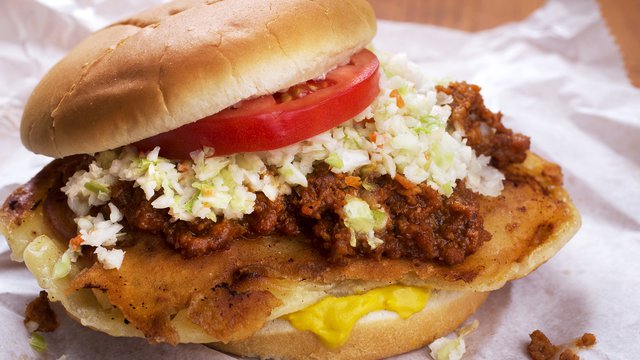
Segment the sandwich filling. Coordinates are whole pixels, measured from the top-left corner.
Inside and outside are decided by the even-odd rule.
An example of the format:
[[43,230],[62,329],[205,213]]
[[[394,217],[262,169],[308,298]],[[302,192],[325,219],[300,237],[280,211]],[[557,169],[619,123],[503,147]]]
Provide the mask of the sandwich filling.
[[[504,188],[499,197],[480,197],[478,205],[484,228],[493,235],[492,240],[483,244],[474,255],[458,265],[448,266],[431,261],[425,262],[405,258],[393,259],[383,255],[378,261],[356,254],[343,265],[330,262],[323,252],[309,245],[305,236],[262,236],[231,241],[227,250],[186,259],[168,242],[163,234],[133,228],[127,222],[125,214],[121,223],[126,234],[118,238],[116,248],[127,252],[118,271],[104,269],[90,245],[81,247],[83,254],[75,265],[59,266],[53,263],[61,256],[69,238],[54,229],[70,228],[72,237],[77,230],[72,211],[68,208],[66,195],[58,190],[77,169],[86,168],[93,158],[78,157],[55,160],[27,184],[17,190],[7,199],[0,213],[6,235],[16,255],[23,254],[24,260],[48,291],[85,322],[113,334],[143,335],[152,342],[190,342],[231,341],[245,338],[264,326],[264,322],[302,309],[328,295],[344,296],[365,291],[358,284],[408,284],[448,290],[485,291],[501,287],[504,281],[523,276],[549,256],[549,247],[555,249],[563,244],[557,239],[576,229],[576,215],[560,186],[562,176],[558,167],[529,154],[525,163],[512,165],[502,170],[505,175]],[[194,326],[183,327],[184,321],[193,322],[206,337],[185,332]],[[97,309],[86,303],[95,293],[103,299]],[[357,200],[352,213],[358,213],[367,208]],[[43,232],[51,237],[41,236],[25,245],[24,240]],[[103,209],[103,219],[111,219],[108,209]]]
[[434,260],[450,264],[460,263],[490,237],[478,213],[477,200],[484,196],[497,196],[502,189],[504,176],[498,169],[523,160],[529,139],[504,128],[499,116],[486,109],[476,87],[462,83],[436,83],[426,78],[417,67],[401,55],[389,56],[381,56],[380,95],[361,114],[333,129],[301,142],[272,151],[215,156],[215,149],[207,148],[191,153],[191,160],[173,161],[159,156],[160,148],[144,153],[130,147],[99,153],[88,159],[61,187],[78,226],[58,226],[59,231],[72,238],[69,259],[75,260],[81,245],[91,245],[104,268],[119,268],[125,253],[115,245],[131,230],[160,234],[186,257],[201,256],[228,248],[231,241],[265,235],[303,235],[332,261],[342,263],[355,256],[409,258],[424,261]]

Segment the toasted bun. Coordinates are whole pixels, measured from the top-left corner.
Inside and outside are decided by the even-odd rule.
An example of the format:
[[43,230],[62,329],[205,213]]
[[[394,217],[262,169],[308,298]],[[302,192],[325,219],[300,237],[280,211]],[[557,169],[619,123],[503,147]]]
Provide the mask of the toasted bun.
[[394,313],[381,311],[372,313],[360,319],[356,324],[348,341],[342,346],[336,349],[328,349],[311,332],[302,332],[294,328],[285,320],[274,320],[251,337],[245,340],[226,344],[220,343],[209,344],[214,348],[238,355],[274,359],[378,359],[410,351],[424,346],[436,339],[447,334],[456,328],[477,310],[490,293],[460,292],[438,292],[431,297],[427,306],[420,312],[413,315],[407,319],[402,319]]
[[122,146],[168,131],[216,113],[244,99],[274,92],[322,75],[338,65],[347,61],[351,55],[369,43],[376,30],[374,13],[366,0],[267,0],[205,1],[187,0],[172,2],[146,11],[96,32],[80,43],[41,80],[28,101],[22,118],[21,133],[23,144],[34,152],[55,157],[102,151]]

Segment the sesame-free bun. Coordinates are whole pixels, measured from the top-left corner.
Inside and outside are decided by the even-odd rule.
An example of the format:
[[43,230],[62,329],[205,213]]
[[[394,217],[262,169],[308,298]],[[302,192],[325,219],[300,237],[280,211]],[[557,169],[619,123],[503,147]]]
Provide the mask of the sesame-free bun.
[[244,99],[274,92],[322,75],[344,62],[369,43],[376,30],[374,13],[366,0],[248,0],[204,1],[186,0],[172,2],[145,11],[95,32],[79,44],[42,79],[28,100],[21,123],[21,134],[24,145],[34,152],[55,157],[103,151],[132,143],[179,127],[216,113]]

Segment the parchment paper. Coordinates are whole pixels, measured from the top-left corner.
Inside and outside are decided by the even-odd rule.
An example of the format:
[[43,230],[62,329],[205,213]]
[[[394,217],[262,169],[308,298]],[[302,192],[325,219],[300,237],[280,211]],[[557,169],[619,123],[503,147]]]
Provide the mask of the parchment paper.
[[[550,1],[524,21],[476,33],[468,33],[428,26],[380,21],[375,44],[379,49],[406,53],[430,74],[437,77],[447,76],[481,85],[488,107],[504,112],[506,125],[531,136],[533,150],[561,164],[564,170],[565,184],[583,216],[583,226],[577,236],[554,258],[525,279],[518,280],[495,292],[473,318],[480,319],[480,328],[467,338],[467,359],[524,359],[529,332],[540,328],[555,342],[565,342],[589,330],[598,336],[598,345],[584,357],[595,359],[640,359],[640,123],[640,91],[631,86],[625,74],[620,54],[594,1]],[[153,0],[1,0],[0,8],[0,195],[2,199],[19,184],[29,179],[48,159],[28,152],[21,147],[18,132],[21,110],[30,92],[42,75],[75,44],[92,31],[157,2]],[[144,340],[115,338],[83,328],[67,318],[56,306],[62,325],[58,330],[45,336],[49,347],[45,355],[38,354],[28,346],[28,334],[22,323],[25,305],[36,296],[39,288],[24,266],[10,261],[6,244],[0,240],[0,358],[58,358],[64,354],[69,359],[140,359],[153,358],[224,359],[229,357],[200,345],[150,346]],[[402,357],[406,359],[429,358],[425,348]]]

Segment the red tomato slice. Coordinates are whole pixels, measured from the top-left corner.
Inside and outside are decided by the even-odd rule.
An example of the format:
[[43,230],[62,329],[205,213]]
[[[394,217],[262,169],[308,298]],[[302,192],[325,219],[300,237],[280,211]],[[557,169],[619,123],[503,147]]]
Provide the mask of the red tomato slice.
[[339,67],[328,73],[324,80],[311,80],[293,87],[286,92],[269,95],[242,102],[238,108],[229,108],[198,121],[135,143],[139,150],[146,151],[160,145],[162,156],[175,159],[188,159],[190,152],[201,149],[205,146],[214,148],[214,155],[219,156],[242,152],[251,152],[277,149],[306,139],[326,131],[350,119],[365,109],[379,95],[379,61],[373,53],[365,49],[354,55],[349,63]]

